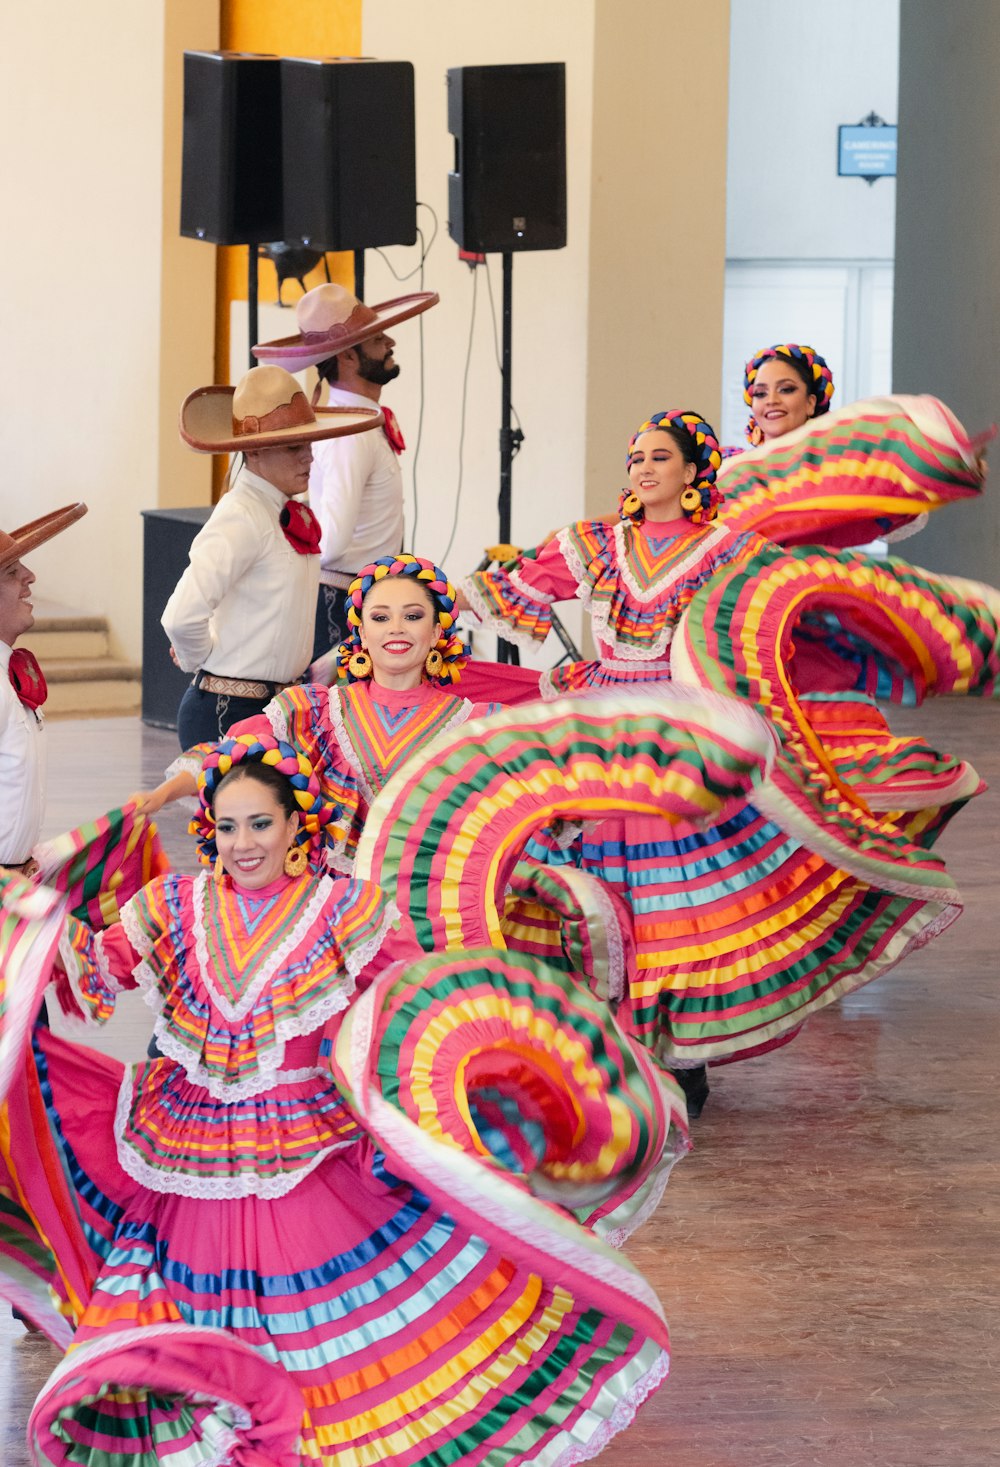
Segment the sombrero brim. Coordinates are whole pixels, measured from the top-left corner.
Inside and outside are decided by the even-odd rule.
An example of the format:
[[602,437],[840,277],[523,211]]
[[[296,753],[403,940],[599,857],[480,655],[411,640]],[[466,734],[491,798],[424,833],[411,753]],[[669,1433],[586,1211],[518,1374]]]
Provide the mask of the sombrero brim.
[[34,549],[60,533],[87,513],[87,505],[82,502],[77,502],[50,513],[11,532],[10,538],[13,544],[0,547],[0,566],[6,566],[28,554]]
[[284,447],[367,431],[381,426],[385,420],[379,408],[316,408],[316,422],[261,432],[237,434],[233,431],[232,405],[235,387],[222,385],[199,388],[186,398],[181,409],[179,425],[180,436],[188,446],[199,452],[226,453]]
[[428,309],[440,301],[437,292],[420,292],[384,302],[371,308],[377,319],[351,332],[337,331],[323,335],[311,334],[307,337],[301,334],[254,346],[251,351],[259,363],[280,366],[293,373],[315,365]]

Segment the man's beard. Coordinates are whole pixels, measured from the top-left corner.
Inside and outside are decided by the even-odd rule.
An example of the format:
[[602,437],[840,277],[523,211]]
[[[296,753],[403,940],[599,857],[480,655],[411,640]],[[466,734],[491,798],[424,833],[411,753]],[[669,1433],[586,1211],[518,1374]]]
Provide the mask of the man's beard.
[[364,380],[379,386],[385,385],[395,379],[400,373],[400,366],[396,364],[387,368],[385,364],[385,359],[379,360],[368,355],[360,344],[355,347],[358,358],[358,376]]

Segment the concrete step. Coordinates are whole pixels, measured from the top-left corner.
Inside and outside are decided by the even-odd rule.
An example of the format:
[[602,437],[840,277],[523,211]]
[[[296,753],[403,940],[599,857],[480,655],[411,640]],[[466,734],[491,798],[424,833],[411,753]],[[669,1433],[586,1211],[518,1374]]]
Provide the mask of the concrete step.
[[40,595],[33,596],[35,620],[31,631],[19,639],[19,644],[34,652],[43,666],[53,659],[84,658],[98,658],[106,656],[109,651],[107,618],[58,603]]
[[114,713],[127,714],[138,713],[141,705],[141,670],[138,665],[108,657],[55,659],[42,663],[49,691],[44,713],[49,717],[81,717]]

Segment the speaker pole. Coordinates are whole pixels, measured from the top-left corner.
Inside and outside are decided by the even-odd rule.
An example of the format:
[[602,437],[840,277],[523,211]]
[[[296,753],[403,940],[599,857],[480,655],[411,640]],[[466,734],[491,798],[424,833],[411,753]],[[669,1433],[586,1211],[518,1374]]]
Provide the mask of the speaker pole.
[[[500,432],[500,486],[498,500],[499,526],[499,543],[510,544],[512,512],[512,465],[516,442],[511,427],[512,328],[512,252],[503,252],[502,257],[501,425]],[[516,646],[498,638],[498,662],[519,665],[519,652]]]
[[258,343],[258,283],[259,251],[257,243],[250,243],[248,247],[248,288],[247,292],[248,314],[248,345],[249,367],[253,369],[257,364],[251,348]]
[[365,269],[364,248],[354,250],[354,294],[359,301],[364,301],[364,285]]

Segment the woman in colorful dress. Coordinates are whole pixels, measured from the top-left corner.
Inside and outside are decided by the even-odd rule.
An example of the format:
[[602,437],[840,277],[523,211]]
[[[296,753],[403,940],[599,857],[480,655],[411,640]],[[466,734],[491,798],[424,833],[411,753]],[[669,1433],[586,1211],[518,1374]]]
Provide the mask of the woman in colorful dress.
[[[636,951],[619,1017],[683,1083],[693,1115],[707,1096],[706,1064],[748,1057],[790,1040],[810,1013],[873,978],[957,914],[955,891],[931,891],[920,901],[923,852],[916,847],[936,818],[931,808],[918,812],[901,854],[898,885],[884,885],[891,861],[872,866],[822,834],[824,800],[841,786],[828,761],[810,769],[813,817],[769,818],[756,802],[733,810],[709,832],[668,830],[652,816],[629,816],[587,826],[572,857],[540,841],[528,851],[549,864],[573,858],[630,903]],[[461,588],[467,605],[497,634],[532,647],[546,638],[553,602],[578,597],[589,611],[600,660],[559,667],[541,676],[541,695],[670,679],[673,636],[692,605],[717,584],[766,571],[784,552],[742,520],[715,519],[719,454],[715,434],[695,413],[659,413],[640,428],[629,445],[630,494],[622,501],[620,522],[584,521],[566,528],[533,556],[471,577]],[[956,803],[980,787],[975,774],[962,764],[949,790]],[[709,632],[720,642],[739,639],[744,629],[726,619],[724,604]],[[891,791],[881,788],[879,810],[893,810]],[[843,673],[851,687],[859,674],[853,665]],[[793,786],[802,772],[795,766],[786,773]],[[912,510],[908,500],[898,505],[900,517]]]
[[829,411],[834,392],[833,375],[824,358],[812,346],[789,343],[761,348],[746,364],[744,376],[744,399],[751,412],[745,433],[750,444],[754,447],[782,436]]
[[[426,559],[402,554],[383,558],[365,567],[348,590],[348,638],[340,649],[342,680],[330,687],[316,683],[292,687],[275,697],[259,716],[236,724],[230,733],[266,730],[300,750],[315,768],[327,798],[338,807],[329,859],[335,869],[349,871],[367,811],[378,792],[408,757],[441,732],[488,712],[493,705],[471,703],[454,692],[465,661],[464,646],[454,632],[455,590],[442,570]],[[208,746],[199,746],[171,764],[167,779],[153,794],[138,797],[149,814],[166,802],[195,792],[197,772]]]
[[[350,1461],[556,1464],[594,1456],[667,1372],[666,1330],[655,1296],[626,1261],[574,1222],[572,1214],[534,1196],[527,1174],[538,1169],[538,1194],[604,1202],[625,1176],[643,1174],[662,1155],[668,1129],[655,1073],[573,984],[489,950],[451,955],[447,969],[389,930],[391,915],[378,885],[321,874],[320,848],[332,811],[303,755],[272,739],[248,735],[224,743],[208,759],[202,782],[199,845],[211,868],[198,877],[158,876],[123,908],[121,925],[94,937],[77,923],[60,947],[76,1008],[102,1017],[123,989],[139,987],[155,1012],[161,1057],[127,1069],[48,1033],[36,1033],[33,1071],[9,1103],[41,1108],[32,1125],[9,1109],[0,1149],[8,1214],[43,1222],[60,1311],[38,1300],[39,1323],[66,1344],[66,1315],[76,1323],[72,1346],[38,1400],[28,1429],[36,1461],[91,1464],[127,1437],[129,1461],[139,1466]],[[392,1098],[423,1073],[410,1074],[415,1054],[430,1066],[418,1103],[443,1106],[429,1141]],[[511,1064],[527,1055],[528,1087],[521,1089]],[[566,1065],[557,1077],[546,1044],[555,1043]],[[501,1160],[489,1162],[479,1135],[490,1135]],[[455,1139],[465,1113],[475,1145]]]

